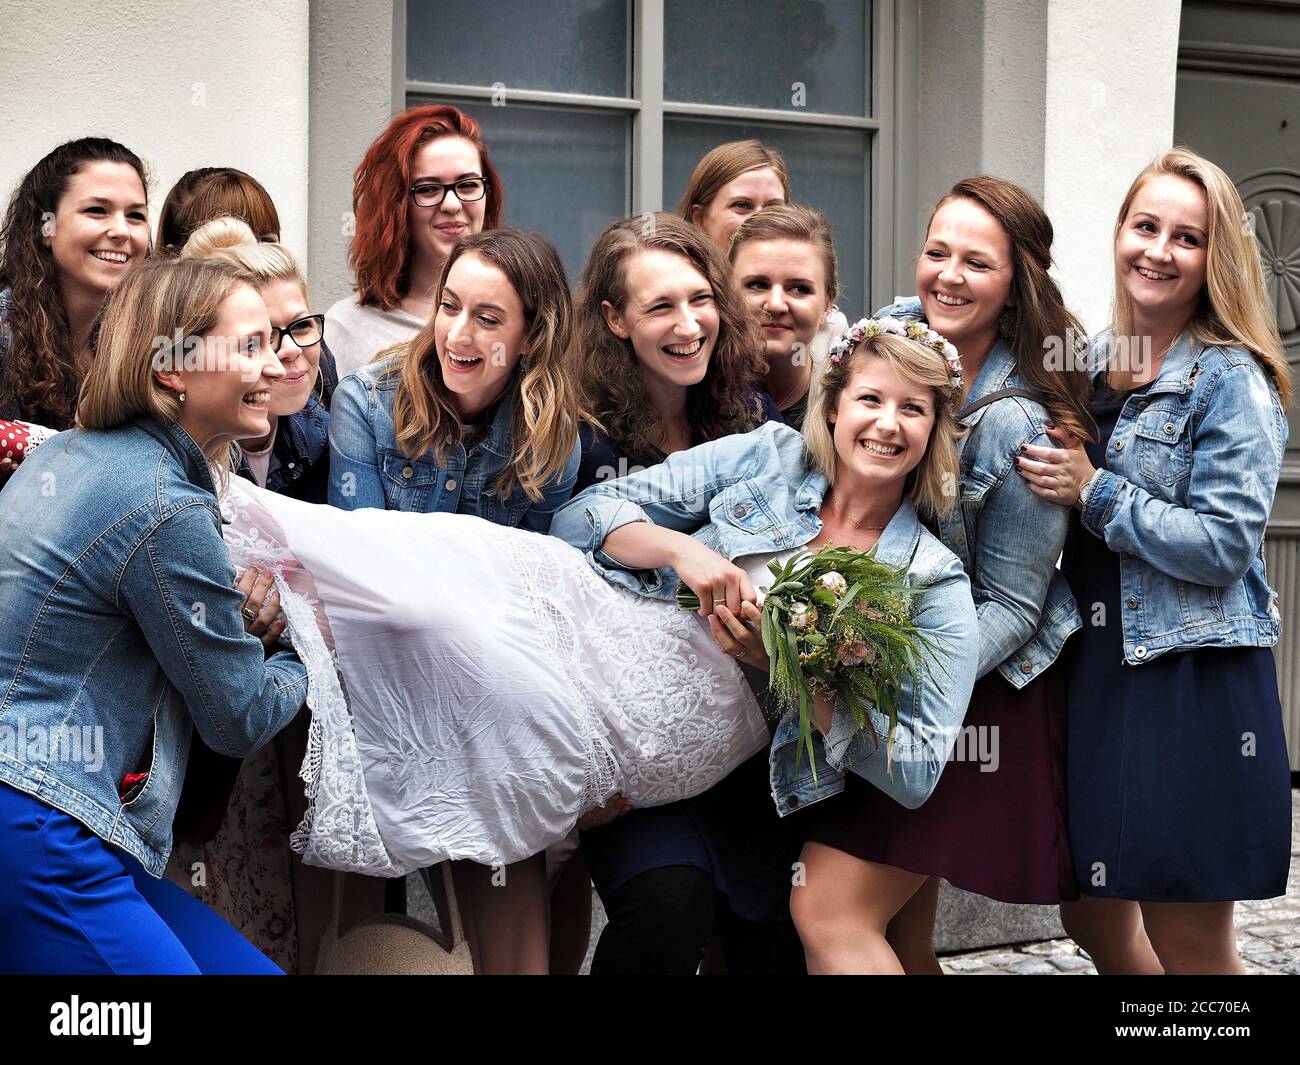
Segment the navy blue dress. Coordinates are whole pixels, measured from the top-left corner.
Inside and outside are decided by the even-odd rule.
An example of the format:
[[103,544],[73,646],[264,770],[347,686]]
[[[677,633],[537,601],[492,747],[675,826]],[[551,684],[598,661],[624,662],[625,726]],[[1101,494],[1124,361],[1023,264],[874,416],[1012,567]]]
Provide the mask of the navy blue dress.
[[[747,921],[761,923],[790,922],[788,906],[792,869],[802,847],[804,818],[779,818],[770,794],[767,750],[763,750],[731,772],[725,779],[700,796],[666,805],[633,810],[606,826],[582,832],[582,845],[593,882],[602,898],[642,872],[673,866],[691,866],[709,873],[732,913]],[[637,467],[607,435],[582,428],[582,457],[575,495],[588,485],[633,473]],[[767,675],[742,663],[742,668],[761,705],[767,697]],[[762,421],[782,421],[781,414],[766,392],[755,394],[762,409]]]
[[[1093,896],[1146,901],[1221,901],[1270,898],[1285,894],[1290,852],[1290,782],[1273,654],[1269,647],[1208,648],[1166,653],[1139,667],[1124,663],[1122,642],[1119,556],[1075,521],[1066,553],[1066,572],[1085,624],[1067,646],[1069,835],[1079,890]],[[1090,408],[1099,425],[1099,442],[1085,447],[1095,468],[1104,468],[1106,447],[1127,395],[1115,396],[1101,383]]]

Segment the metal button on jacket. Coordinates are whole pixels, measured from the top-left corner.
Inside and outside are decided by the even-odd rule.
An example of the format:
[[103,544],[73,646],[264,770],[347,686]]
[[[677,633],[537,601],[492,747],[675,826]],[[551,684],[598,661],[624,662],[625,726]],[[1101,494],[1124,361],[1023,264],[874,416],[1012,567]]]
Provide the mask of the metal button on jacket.
[[1134,656],[1139,659],[1145,658],[1148,650],[1143,646],[1139,646],[1134,649]]
[[414,474],[413,466],[407,465],[402,470],[402,476],[406,479],[411,479]]
[[1175,431],[1175,427],[1172,422],[1164,424],[1164,432],[1168,435],[1172,435]]
[[1029,660],[1021,661],[1020,668],[1021,672],[1027,674],[1031,673],[1033,669],[1033,663]]
[[1136,609],[1138,605],[1138,601],[1137,597],[1133,596],[1129,596],[1127,600],[1127,604],[1130,609]]
[[749,512],[752,507],[748,504],[741,503],[734,506],[732,512],[733,516],[737,518],[744,518]]
[[1122,451],[1124,448],[1124,441],[1120,440],[1122,441],[1117,441],[1114,445],[1114,449],[1117,451]]
[[445,482],[445,487],[447,491],[454,491],[457,487],[457,483],[454,478],[450,478]]

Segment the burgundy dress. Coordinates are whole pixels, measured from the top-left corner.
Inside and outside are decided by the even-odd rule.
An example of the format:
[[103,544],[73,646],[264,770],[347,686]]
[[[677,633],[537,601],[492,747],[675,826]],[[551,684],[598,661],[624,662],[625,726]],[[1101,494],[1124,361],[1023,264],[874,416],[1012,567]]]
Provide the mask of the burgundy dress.
[[994,670],[975,685],[964,727],[976,726],[985,738],[982,749],[970,741],[961,760],[949,759],[933,794],[916,810],[907,809],[849,770],[844,793],[820,804],[820,815],[811,826],[806,840],[835,848],[860,859],[944,879],[954,886],[1004,902],[1051,904],[1078,898],[1068,843],[1064,780],[1066,732],[1064,670],[1059,660],[1021,689],[1013,688]]

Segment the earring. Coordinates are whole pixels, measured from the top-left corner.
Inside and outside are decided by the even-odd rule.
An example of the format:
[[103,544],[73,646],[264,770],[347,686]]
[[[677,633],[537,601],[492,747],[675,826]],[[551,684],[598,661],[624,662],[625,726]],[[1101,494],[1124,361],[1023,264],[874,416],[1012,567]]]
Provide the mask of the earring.
[[1015,308],[1011,306],[1006,306],[999,315],[998,322],[998,326],[1000,334],[1009,339],[1014,336],[1016,321],[1016,312]]
[[186,401],[186,394],[183,390],[178,396],[180,402],[183,403]]

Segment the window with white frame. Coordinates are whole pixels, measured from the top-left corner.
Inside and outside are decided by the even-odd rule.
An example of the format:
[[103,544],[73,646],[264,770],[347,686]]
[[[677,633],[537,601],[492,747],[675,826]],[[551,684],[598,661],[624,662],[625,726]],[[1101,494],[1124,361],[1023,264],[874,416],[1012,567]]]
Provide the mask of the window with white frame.
[[825,212],[834,229],[843,293],[839,304],[851,318],[871,308],[872,238],[889,248],[892,212],[882,200],[879,175],[888,172],[881,118],[890,88],[880,73],[888,68],[891,0],[566,0],[562,3],[511,0],[399,0],[398,17],[404,15],[406,103],[452,102],[479,120],[505,187],[506,222],[544,233],[558,245],[571,277],[576,279],[593,239],[609,221],[627,214],[674,208],[699,157],[721,142],[754,137],[783,152],[789,169],[793,199]]

